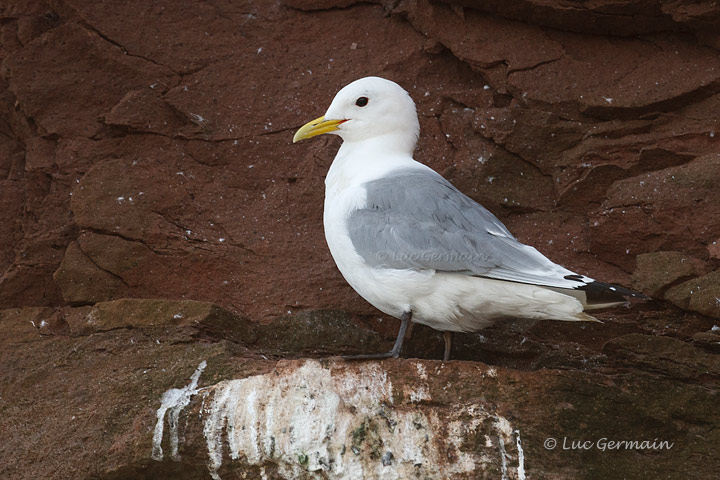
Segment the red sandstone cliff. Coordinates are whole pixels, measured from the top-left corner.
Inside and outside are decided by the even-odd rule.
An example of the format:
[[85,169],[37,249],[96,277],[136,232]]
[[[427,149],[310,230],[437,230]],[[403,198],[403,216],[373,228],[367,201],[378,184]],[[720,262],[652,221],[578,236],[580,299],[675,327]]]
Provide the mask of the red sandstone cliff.
[[[720,283],[720,6],[713,2],[541,1],[287,1],[127,2],[67,0],[6,0],[0,8],[0,425],[0,478],[189,478],[355,478],[359,470],[367,478],[625,478],[710,478],[717,473]],[[642,290],[656,300],[601,314],[602,325],[508,323],[456,342],[456,361],[441,366],[439,334],[419,326],[414,331],[403,356],[428,359],[387,361],[376,365],[304,361],[351,351],[387,349],[398,325],[361,300],[340,277],[325,246],[322,230],[323,178],[338,146],[336,138],[291,145],[292,131],[323,112],[339,87],[365,75],[380,75],[402,84],[417,102],[422,131],[417,156],[500,217],[520,239],[575,271]],[[309,408],[303,387],[320,394],[317,412],[350,429],[347,437],[331,437],[320,447],[349,450],[321,455],[317,446],[261,429],[255,442],[223,437],[222,418],[238,412],[217,400],[230,386],[247,395],[256,383],[267,396]],[[574,440],[668,440],[675,445],[666,451],[547,449],[542,443],[547,438]],[[178,454],[173,456],[170,424],[161,436],[162,462],[153,447],[163,392],[184,388],[189,403],[176,411],[182,421]],[[267,422],[268,399],[247,422]],[[346,384],[369,389],[367,398],[355,399]],[[417,432],[393,426],[412,419],[416,411]],[[204,359],[207,366],[189,389],[190,377]],[[221,466],[210,443],[219,434]],[[289,416],[276,419],[301,431]],[[269,437],[279,442],[270,456]]]

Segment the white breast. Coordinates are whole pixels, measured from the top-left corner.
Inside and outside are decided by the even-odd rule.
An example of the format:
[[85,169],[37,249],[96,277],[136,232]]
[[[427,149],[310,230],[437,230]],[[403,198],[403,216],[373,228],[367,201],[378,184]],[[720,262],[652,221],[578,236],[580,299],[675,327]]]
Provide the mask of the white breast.
[[397,169],[414,168],[429,169],[404,154],[393,155],[387,153],[387,148],[381,143],[365,142],[361,147],[347,142],[342,145],[326,177],[326,191],[324,207],[324,227],[326,240],[334,260],[347,282],[364,298],[375,307],[387,314],[398,317],[409,308],[414,291],[422,287],[428,277],[432,276],[433,271],[423,272],[370,268],[356,251],[348,234],[347,220],[351,213],[367,206],[365,183],[380,178]]

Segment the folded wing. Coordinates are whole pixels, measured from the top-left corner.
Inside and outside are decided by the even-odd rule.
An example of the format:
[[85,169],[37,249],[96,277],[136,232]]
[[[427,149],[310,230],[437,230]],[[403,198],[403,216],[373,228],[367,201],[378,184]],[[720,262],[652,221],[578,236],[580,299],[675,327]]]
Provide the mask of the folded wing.
[[431,270],[458,273],[561,289],[580,289],[601,297],[604,304],[624,303],[623,295],[634,295],[632,291],[599,282],[571,271],[552,262],[534,248],[519,242],[493,214],[458,190],[440,175],[429,169],[406,169],[397,171],[389,176],[366,183],[367,207],[352,212],[348,219],[349,235],[356,250],[370,266],[383,268]]

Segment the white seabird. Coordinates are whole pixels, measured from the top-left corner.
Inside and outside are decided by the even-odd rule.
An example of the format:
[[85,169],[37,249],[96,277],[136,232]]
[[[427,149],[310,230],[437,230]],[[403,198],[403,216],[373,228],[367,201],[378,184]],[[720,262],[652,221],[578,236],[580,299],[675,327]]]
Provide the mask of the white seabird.
[[445,361],[449,358],[452,332],[476,332],[501,319],[513,318],[594,321],[585,311],[626,303],[624,296],[641,296],[634,292],[580,275],[552,262],[534,248],[520,243],[492,213],[462,193],[435,171],[412,158],[419,134],[419,124],[414,102],[406,91],[395,83],[378,77],[366,77],[351,83],[338,92],[324,116],[307,123],[296,132],[293,142],[327,133],[339,135],[343,142],[327,174],[324,210],[324,229],[330,252],[344,278],[364,299],[383,312],[402,320],[393,351],[381,354],[359,355],[352,358],[383,358],[399,356],[406,330],[411,320],[445,332]]

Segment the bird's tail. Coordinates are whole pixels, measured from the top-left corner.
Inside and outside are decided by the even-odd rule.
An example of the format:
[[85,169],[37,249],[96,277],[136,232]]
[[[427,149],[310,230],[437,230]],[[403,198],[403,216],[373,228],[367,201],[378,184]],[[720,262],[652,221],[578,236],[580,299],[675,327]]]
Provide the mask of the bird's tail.
[[581,312],[575,315],[578,321],[594,322],[599,323],[604,323],[601,321],[594,317],[583,312]]
[[598,281],[594,281],[575,288],[569,289],[565,288],[549,287],[557,292],[572,296],[579,300],[586,311],[593,310],[598,310],[628,304],[628,298],[633,298],[641,300],[647,300],[650,298],[640,293],[620,286]]

